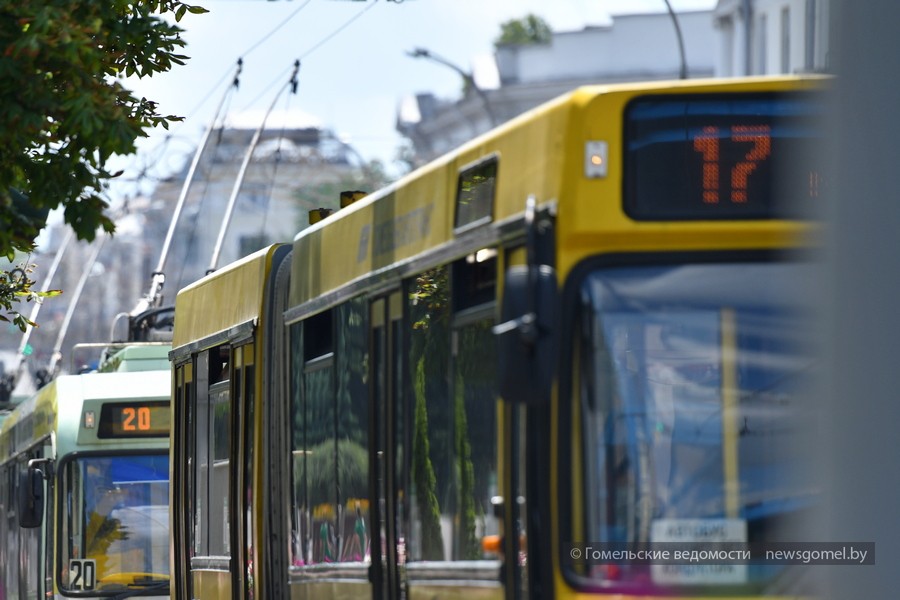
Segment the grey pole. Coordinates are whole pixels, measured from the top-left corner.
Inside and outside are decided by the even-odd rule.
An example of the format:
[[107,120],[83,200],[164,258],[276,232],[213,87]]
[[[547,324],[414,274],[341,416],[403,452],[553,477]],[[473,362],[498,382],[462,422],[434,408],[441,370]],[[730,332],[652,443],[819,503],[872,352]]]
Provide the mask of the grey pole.
[[900,552],[900,477],[897,470],[900,453],[900,303],[900,170],[897,166],[900,123],[896,108],[900,105],[900,4],[896,0],[834,1],[831,16],[834,34],[832,41],[836,80],[830,124],[834,138],[830,153],[832,200],[827,221],[826,284],[819,297],[825,298],[827,338],[823,401],[828,410],[818,453],[826,473],[824,528],[833,542],[875,542],[876,565],[831,567],[824,576],[824,598],[893,598],[900,587],[900,571],[895,564]]
[[498,125],[498,121],[495,115],[491,104],[485,92],[476,83],[471,73],[468,72],[451,62],[435,54],[429,50],[424,48],[416,48],[412,51],[406,53],[410,56],[416,58],[425,58],[443,65],[457,72],[464,80],[478,95],[481,100],[492,128]]

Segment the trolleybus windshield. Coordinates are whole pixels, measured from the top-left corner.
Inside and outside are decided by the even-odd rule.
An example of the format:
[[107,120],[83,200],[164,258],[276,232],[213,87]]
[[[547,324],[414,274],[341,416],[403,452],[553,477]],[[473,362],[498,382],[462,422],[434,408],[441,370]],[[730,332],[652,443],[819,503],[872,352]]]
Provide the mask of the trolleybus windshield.
[[60,549],[62,569],[60,587],[67,591],[119,592],[144,588],[165,586],[168,580],[168,454],[146,454],[112,455],[80,455],[63,463],[60,480],[63,508]]
[[[816,485],[801,452],[814,429],[813,415],[802,394],[813,370],[809,311],[802,310],[800,301],[812,272],[811,265],[775,263],[729,263],[607,269],[593,273],[583,282],[584,319],[590,332],[579,346],[580,398],[584,418],[586,489],[598,491],[588,495],[584,539],[628,544],[667,542],[733,542],[751,544],[786,540],[777,526],[810,506]],[[587,565],[585,574],[597,578],[661,586],[758,584],[767,581],[780,567],[767,565],[691,566],[621,564],[612,570],[606,565]]]

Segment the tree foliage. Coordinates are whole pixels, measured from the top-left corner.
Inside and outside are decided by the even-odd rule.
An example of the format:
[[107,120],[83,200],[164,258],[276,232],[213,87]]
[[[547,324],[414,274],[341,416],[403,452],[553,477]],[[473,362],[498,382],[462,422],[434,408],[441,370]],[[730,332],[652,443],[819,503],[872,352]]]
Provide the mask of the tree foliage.
[[548,23],[540,17],[533,14],[529,14],[521,19],[514,19],[501,24],[501,32],[494,42],[495,47],[505,45],[525,45],[548,44],[552,39],[552,31]]
[[425,357],[421,356],[417,362],[415,380],[415,399],[412,450],[412,478],[421,529],[422,560],[441,560],[443,556],[443,542],[440,521],[441,513],[437,497],[437,480],[431,458],[425,386]]
[[[43,0],[39,2],[0,0],[0,111],[4,116],[4,126],[0,132],[0,254],[13,260],[15,251],[30,252],[50,210],[60,208],[79,239],[92,240],[99,230],[112,234],[115,226],[106,211],[110,205],[104,195],[109,179],[114,176],[105,166],[112,155],[127,155],[134,152],[136,139],[147,135],[145,129],[159,125],[165,127],[181,118],[158,114],[156,102],[132,94],[121,82],[127,76],[143,77],[168,71],[188,58],[177,51],[185,45],[180,27],[166,20],[167,15],[178,21],[187,13],[206,13],[205,9],[176,0]],[[8,303],[17,300],[8,287],[0,288],[0,305],[13,315]]]
[[14,302],[25,302],[40,301],[40,298],[58,295],[61,291],[57,290],[39,291],[33,289],[34,282],[30,278],[30,274],[34,271],[35,265],[22,263],[22,264],[8,271],[0,271],[0,308],[10,316],[0,314],[0,321],[11,322],[24,332],[29,324],[34,327],[35,323],[14,309]]

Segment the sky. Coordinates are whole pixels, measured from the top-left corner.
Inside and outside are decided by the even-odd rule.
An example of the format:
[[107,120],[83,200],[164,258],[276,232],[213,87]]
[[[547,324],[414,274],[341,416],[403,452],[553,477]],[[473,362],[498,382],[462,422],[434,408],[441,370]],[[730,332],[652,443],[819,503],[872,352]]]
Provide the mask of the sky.
[[[151,191],[153,178],[170,174],[189,161],[201,137],[220,109],[217,124],[257,128],[271,107],[266,127],[280,126],[286,113],[290,125],[314,125],[329,129],[355,148],[365,160],[382,160],[390,174],[396,166],[393,160],[403,139],[395,130],[397,111],[403,98],[424,91],[445,98],[457,98],[461,89],[460,76],[451,69],[429,60],[412,58],[406,53],[421,46],[468,71],[474,71],[481,86],[490,87],[491,73],[479,67],[491,54],[502,23],[534,13],[546,20],[554,31],[570,31],[610,23],[610,15],[667,11],[665,0],[368,0],[191,0],[210,10],[204,15],[186,15],[178,25],[185,30],[187,64],[149,78],[126,80],[135,94],[159,102],[158,112],[186,117],[184,122],[151,132],[149,138],[140,141],[138,155],[118,159],[127,174],[113,194],[130,194]],[[713,8],[717,0],[670,0],[675,11]],[[294,61],[300,60],[296,94],[290,93],[289,83]],[[231,89],[239,58],[243,62],[237,89]],[[135,172],[152,176],[133,184]]]

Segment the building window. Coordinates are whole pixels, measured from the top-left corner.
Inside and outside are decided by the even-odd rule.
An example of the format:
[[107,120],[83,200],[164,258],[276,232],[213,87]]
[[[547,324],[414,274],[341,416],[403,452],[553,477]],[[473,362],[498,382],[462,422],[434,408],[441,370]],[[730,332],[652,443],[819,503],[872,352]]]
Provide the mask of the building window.
[[807,0],[806,4],[805,35],[805,69],[812,72],[815,68],[816,25],[817,5],[817,0]]
[[758,30],[757,34],[758,38],[758,74],[763,75],[767,74],[767,16],[763,13],[759,18]]
[[790,69],[790,11],[788,7],[784,7],[781,12],[781,73],[789,73]]

